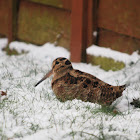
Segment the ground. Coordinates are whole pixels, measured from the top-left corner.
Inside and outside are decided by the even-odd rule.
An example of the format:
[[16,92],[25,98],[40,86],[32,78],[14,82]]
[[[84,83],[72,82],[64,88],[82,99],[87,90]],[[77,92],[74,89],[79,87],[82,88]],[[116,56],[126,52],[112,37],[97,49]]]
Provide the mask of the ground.
[[34,45],[21,42],[13,42],[8,46],[12,49],[16,49],[20,54],[23,50],[27,53],[15,56],[16,55],[9,56],[2,50],[7,44],[7,39],[0,39],[0,91],[4,91],[5,95],[0,95],[0,139],[5,140],[9,139],[37,140],[42,140],[51,139],[57,140],[84,139],[97,139],[139,140],[140,138],[140,108],[136,108],[129,103],[136,99],[140,98],[140,56],[136,51],[131,55],[129,55],[113,51],[109,49],[102,48],[101,51],[98,46],[91,46],[91,51],[87,50],[87,53],[92,52],[99,56],[106,56],[125,63],[126,67],[124,69],[115,72],[111,71],[105,71],[99,68],[101,66],[92,66],[91,64],[81,63],[72,63],[75,68],[91,74],[112,85],[122,85],[126,83],[128,86],[124,92],[122,97],[118,98],[111,106],[110,108],[101,106],[97,104],[87,102],[83,102],[79,100],[68,101],[64,103],[57,100],[51,88],[51,77],[46,80],[37,87],[35,89],[34,85],[51,69],[51,64],[54,59],[58,57],[64,57],[69,58],[70,54],[67,50],[61,47],[56,47],[52,44],[47,43],[40,47]]

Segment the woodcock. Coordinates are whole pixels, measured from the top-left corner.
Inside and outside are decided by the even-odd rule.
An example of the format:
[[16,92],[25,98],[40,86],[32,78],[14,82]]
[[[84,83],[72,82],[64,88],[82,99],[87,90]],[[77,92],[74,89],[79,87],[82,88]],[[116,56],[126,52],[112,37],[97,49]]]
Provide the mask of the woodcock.
[[54,60],[52,66],[52,70],[45,75],[35,86],[36,86],[47,78],[51,75],[53,74],[52,85],[52,87],[53,91],[58,99],[63,102],[68,100],[79,99],[83,101],[87,101],[100,104],[103,105],[109,105],[115,100],[122,95],[122,93],[125,89],[125,85],[121,86],[113,86],[108,84],[104,82],[92,75],[75,69],[74,70],[71,63],[68,59],[61,57]]

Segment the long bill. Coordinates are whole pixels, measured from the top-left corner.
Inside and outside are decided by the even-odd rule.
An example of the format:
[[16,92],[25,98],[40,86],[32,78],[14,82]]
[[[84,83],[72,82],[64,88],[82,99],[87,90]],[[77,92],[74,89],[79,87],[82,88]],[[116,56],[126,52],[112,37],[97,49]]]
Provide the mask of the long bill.
[[38,85],[47,78],[52,75],[52,70],[50,70],[39,82],[34,86],[36,87]]

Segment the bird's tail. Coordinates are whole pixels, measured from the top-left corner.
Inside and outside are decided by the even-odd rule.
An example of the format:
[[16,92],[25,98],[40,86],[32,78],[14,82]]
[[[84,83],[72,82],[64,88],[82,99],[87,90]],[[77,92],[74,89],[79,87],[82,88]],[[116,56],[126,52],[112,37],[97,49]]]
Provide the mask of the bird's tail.
[[128,85],[127,86],[126,84],[122,86],[123,90],[125,90]]
[[125,85],[127,84],[123,85],[119,87],[121,91],[124,91],[126,89],[127,85]]

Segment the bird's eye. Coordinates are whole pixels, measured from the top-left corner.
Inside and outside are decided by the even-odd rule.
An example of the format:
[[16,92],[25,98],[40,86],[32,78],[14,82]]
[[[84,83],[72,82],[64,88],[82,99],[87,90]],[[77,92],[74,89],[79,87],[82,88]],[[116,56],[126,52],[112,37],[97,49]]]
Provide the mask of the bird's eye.
[[66,65],[70,65],[71,63],[68,59],[65,63]]
[[56,65],[60,63],[57,61],[56,61],[55,65],[56,63]]

